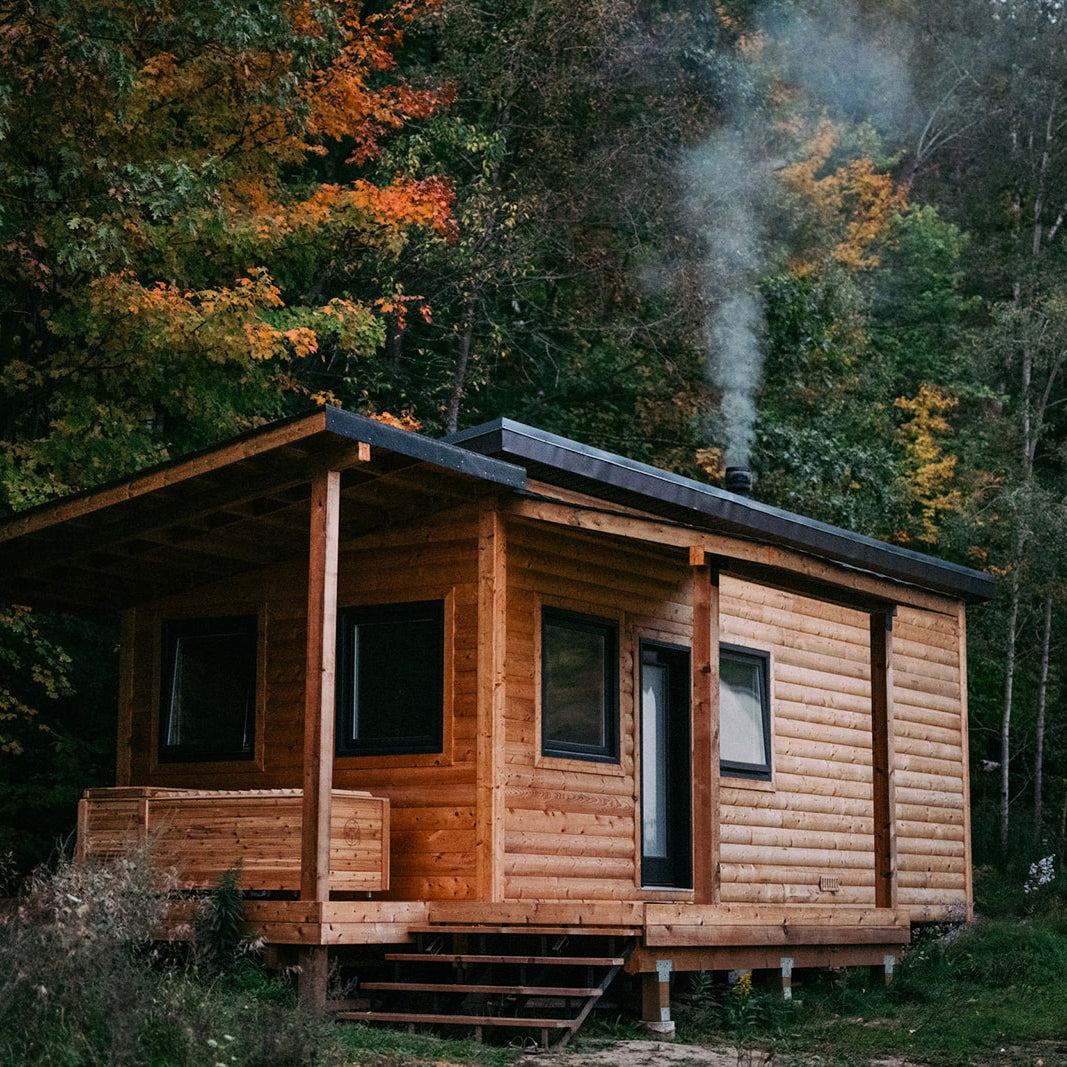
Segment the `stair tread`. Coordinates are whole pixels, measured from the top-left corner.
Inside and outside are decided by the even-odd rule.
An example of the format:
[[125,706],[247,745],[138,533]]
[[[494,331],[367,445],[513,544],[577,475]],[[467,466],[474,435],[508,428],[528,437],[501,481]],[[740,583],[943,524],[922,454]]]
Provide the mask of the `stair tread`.
[[519,923],[501,924],[483,924],[473,925],[464,923],[431,922],[422,924],[412,924],[407,927],[409,932],[428,934],[439,933],[480,935],[485,934],[527,935],[531,936],[546,935],[569,935],[577,937],[631,936],[640,932],[641,928],[634,926],[593,926],[588,924],[578,925],[543,925]]
[[409,1012],[357,1011],[342,1011],[335,1014],[336,1019],[354,1021],[399,1022],[433,1024],[452,1024],[474,1026],[496,1026],[505,1027],[570,1029],[575,1024],[575,1020],[553,1018],[524,1018],[504,1016],[484,1016]]
[[384,958],[389,961],[431,961],[474,964],[483,963],[500,963],[538,965],[577,966],[598,966],[609,967],[622,966],[626,959],[617,957],[519,956],[477,954],[467,953],[387,953]]
[[601,994],[599,987],[569,987],[489,984],[407,982],[401,981],[366,981],[360,983],[360,990],[398,990],[414,992],[448,992],[510,994],[529,996],[588,997]]

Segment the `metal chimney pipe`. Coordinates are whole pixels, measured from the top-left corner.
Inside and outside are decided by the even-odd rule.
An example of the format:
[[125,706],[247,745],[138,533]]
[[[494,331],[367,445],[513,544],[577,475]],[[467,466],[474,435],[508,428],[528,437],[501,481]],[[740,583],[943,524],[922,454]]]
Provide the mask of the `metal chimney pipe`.
[[749,468],[736,466],[726,467],[724,485],[726,490],[740,496],[750,497],[755,481],[755,475]]

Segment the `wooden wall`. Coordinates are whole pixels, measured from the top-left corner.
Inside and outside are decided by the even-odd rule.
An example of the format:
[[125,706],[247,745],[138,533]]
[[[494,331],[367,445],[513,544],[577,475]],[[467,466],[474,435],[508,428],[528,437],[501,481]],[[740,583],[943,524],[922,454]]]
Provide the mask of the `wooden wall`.
[[[129,784],[238,789],[298,787],[301,783],[303,691],[305,666],[306,564],[274,569],[137,610],[134,623],[135,650],[131,673],[131,735]],[[339,758],[334,762],[334,788],[364,790],[391,799],[392,880],[387,899],[460,899],[473,897],[475,823],[475,714],[477,643],[477,515],[471,508],[392,535],[387,547],[382,538],[358,548],[342,546],[339,562],[338,606],[445,599],[445,752],[439,755]],[[256,613],[261,625],[260,702],[257,760],[222,763],[157,763],[154,756],[159,684],[159,634],[162,619]]]
[[894,703],[898,878],[899,905],[909,908],[915,919],[939,917],[945,903],[965,904],[970,892],[966,810],[966,752],[962,718],[962,695],[959,665],[961,636],[958,618],[901,607],[894,622]]
[[[503,898],[510,900],[687,900],[685,892],[642,889],[639,883],[637,728],[635,717],[635,651],[640,637],[691,645],[691,574],[686,553],[524,520],[505,523],[507,565],[504,735]],[[723,904],[875,904],[869,619],[865,613],[724,576],[721,580],[721,640],[770,653],[774,780],[722,779],[721,891]],[[135,639],[123,686],[130,695],[128,775],[120,770],[120,784],[240,789],[297,787],[301,781],[307,566],[294,564],[137,610],[126,622]],[[338,606],[444,598],[446,603],[445,742],[443,755],[337,758],[333,785],[389,797],[391,807],[392,900],[476,899],[479,873],[475,820],[477,807],[478,513],[469,507],[379,539],[341,548]],[[958,619],[954,616],[902,607],[894,624],[895,775],[899,902],[917,917],[933,917],[969,893],[965,836],[965,790]],[[261,629],[259,749],[255,760],[222,764],[157,764],[154,756],[159,684],[159,638],[161,619],[257,613]],[[538,731],[540,607],[544,605],[615,619],[620,635],[620,762],[616,765],[541,756]],[[836,892],[819,885],[823,875],[839,880]]]
[[[510,899],[685,899],[686,893],[642,889],[639,884],[637,737],[634,698],[636,642],[640,636],[691,643],[689,568],[678,556],[622,547],[620,542],[523,524],[508,527],[506,894]],[[773,768],[771,783],[724,776],[721,781],[721,897],[724,904],[804,904],[875,906],[870,619],[867,613],[724,576],[720,581],[721,640],[770,653]],[[958,620],[952,615],[901,607],[893,631],[896,829],[899,904],[918,918],[935,917],[967,897]],[[621,765],[541,757],[537,732],[539,607],[542,603],[616,619],[620,625]]]
[[[773,779],[770,783],[723,777],[721,781],[722,827],[722,899],[724,903],[809,903],[874,904],[874,864],[869,617],[864,613],[725,577],[721,578],[721,640],[769,652],[773,747]],[[841,887],[835,892],[820,890],[821,876],[836,876]]]
[[[688,643],[691,613],[687,563],[679,556],[626,546],[621,541],[564,532],[552,527],[513,523],[508,526],[508,614],[506,736],[505,893],[509,899],[638,899],[657,895],[640,891],[637,880],[634,688],[635,633]],[[537,730],[539,620],[541,604],[617,620],[620,634],[620,764],[542,757]]]

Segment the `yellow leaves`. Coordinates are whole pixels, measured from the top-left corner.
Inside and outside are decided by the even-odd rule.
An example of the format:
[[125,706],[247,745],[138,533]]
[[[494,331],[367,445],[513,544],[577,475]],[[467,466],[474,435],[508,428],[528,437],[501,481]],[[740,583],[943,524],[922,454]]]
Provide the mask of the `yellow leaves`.
[[315,332],[305,326],[284,331],[281,336],[288,342],[297,358],[305,358],[318,351],[318,344]]
[[397,293],[389,297],[376,299],[375,304],[376,309],[384,315],[393,318],[401,330],[406,327],[408,309],[413,305],[426,323],[431,322],[431,308],[419,297]]
[[907,415],[898,432],[898,439],[905,449],[904,474],[901,480],[903,491],[918,525],[917,539],[928,544],[936,543],[940,517],[946,513],[957,513],[963,505],[962,492],[953,486],[957,457],[944,451],[940,440],[953,432],[947,417],[956,408],[958,401],[938,386],[924,384],[915,398],[900,397],[895,400],[894,405]]
[[713,446],[697,450],[695,457],[697,463],[709,476],[713,481],[720,482],[725,478],[725,456],[722,448]]
[[194,356],[215,364],[263,362],[292,353],[301,358],[316,352],[318,342],[314,331],[307,327],[280,329],[265,319],[267,314],[284,306],[278,287],[263,269],[236,281],[233,286],[193,291],[163,281],[144,286],[128,274],[106,276],[91,284],[90,304],[95,314],[108,322],[98,341],[117,350],[137,353],[135,361],[153,362],[161,353],[168,358]]
[[422,428],[422,424],[410,410],[404,409],[397,417],[386,411],[368,416],[374,420],[398,428],[410,431],[417,431]]
[[451,214],[453,191],[450,182],[437,178],[418,180],[399,177],[391,184],[382,188],[366,180],[358,180],[349,185],[323,184],[303,199],[286,203],[271,197],[265,187],[247,183],[239,188],[230,203],[231,224],[235,230],[244,230],[257,244],[274,245],[295,234],[322,229],[359,230],[367,241],[394,248],[407,227],[427,227],[450,240],[456,236],[457,226]]
[[[868,249],[885,233],[893,216],[907,207],[907,191],[887,175],[877,172],[872,161],[866,157],[854,160],[819,178],[838,142],[838,130],[829,120],[823,119],[805,148],[804,158],[778,172],[781,182],[801,200],[814,216],[814,226],[833,241],[828,254],[853,271],[865,270],[879,265],[879,257]],[[803,276],[816,268],[812,261],[803,261],[793,265],[794,272]]]

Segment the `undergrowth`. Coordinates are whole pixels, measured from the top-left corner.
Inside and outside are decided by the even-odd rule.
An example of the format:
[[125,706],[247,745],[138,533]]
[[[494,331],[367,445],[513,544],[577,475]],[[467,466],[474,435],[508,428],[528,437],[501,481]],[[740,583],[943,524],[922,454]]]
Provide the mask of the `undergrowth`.
[[464,1042],[344,1027],[312,1017],[300,1008],[290,982],[268,975],[258,964],[255,945],[239,938],[239,871],[228,876],[202,907],[190,946],[161,946],[151,938],[174,887],[174,877],[153,867],[148,856],[135,854],[103,864],[79,865],[63,859],[35,874],[0,920],[0,1067],[330,1067],[356,1064],[385,1067],[424,1058],[428,1062],[503,1064],[507,1057],[499,1050],[478,1050]]
[[[239,870],[232,873],[204,904],[187,947],[161,946],[152,940],[174,880],[140,855],[91,866],[61,861],[34,876],[11,908],[0,916],[0,1067],[301,1067],[399,1067],[422,1062],[504,1067],[514,1053],[465,1041],[327,1023],[303,1012],[288,981],[267,974],[258,963],[257,945],[240,939]],[[929,927],[916,939],[888,988],[862,968],[836,972],[794,972],[794,1002],[743,977],[732,985],[710,975],[696,975],[676,990],[674,1012],[682,1042],[735,1046],[741,1067],[768,1053],[776,1067],[862,1065],[890,1055],[940,1067],[992,1063],[1049,1067],[1067,1065],[1067,913],[1062,892],[1046,885],[977,922]],[[595,1036],[615,1038],[638,1036],[621,1015]]]
[[697,976],[677,1013],[680,1039],[697,1043],[730,1043],[771,1053],[776,1067],[817,1062],[825,1067],[859,1066],[890,1056],[906,1057],[909,1062],[939,1065],[1005,1064],[1067,1066],[1067,909],[1062,887],[1047,885],[1021,895],[1017,881],[1014,899],[997,880],[995,917],[982,917],[971,923],[945,923],[921,929],[888,987],[865,968],[794,973],[794,1001],[789,1005],[776,993],[714,983],[711,976]]

